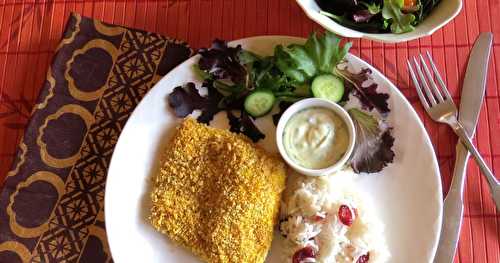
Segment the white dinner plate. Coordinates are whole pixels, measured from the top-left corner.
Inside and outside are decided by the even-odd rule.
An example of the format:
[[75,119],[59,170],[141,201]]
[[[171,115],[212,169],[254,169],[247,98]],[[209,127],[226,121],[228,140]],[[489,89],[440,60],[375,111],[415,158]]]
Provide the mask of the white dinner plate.
[[[196,63],[200,56],[194,56],[171,71],[151,89],[133,112],[121,134],[114,151],[107,178],[105,200],[105,219],[110,249],[115,262],[158,262],[187,263],[200,261],[188,251],[176,246],[165,236],[155,231],[147,221],[150,205],[150,179],[157,170],[161,153],[181,120],[176,118],[168,106],[166,98],[173,88],[196,79],[191,66]],[[400,91],[384,76],[370,65],[349,53],[347,57],[351,71],[367,67],[373,71],[373,80],[379,84],[379,89],[390,94],[389,104],[391,109],[388,120],[394,128],[395,143],[393,149],[395,153],[395,161],[380,173],[361,176],[356,180],[356,184],[373,198],[377,214],[386,225],[385,231],[388,247],[392,255],[390,262],[432,262],[440,235],[442,211],[442,192],[440,175],[435,154],[428,135],[416,113]],[[285,36],[262,36],[233,41],[231,45],[241,44],[244,48],[262,55],[271,55],[276,44],[304,43],[305,39]],[[274,133],[275,128],[270,117],[257,119],[257,126],[266,134],[266,138],[258,143],[269,151],[277,152]],[[210,125],[218,127],[228,127],[225,114],[219,114]],[[275,259],[279,252],[279,247],[274,242],[267,262],[279,262]]]

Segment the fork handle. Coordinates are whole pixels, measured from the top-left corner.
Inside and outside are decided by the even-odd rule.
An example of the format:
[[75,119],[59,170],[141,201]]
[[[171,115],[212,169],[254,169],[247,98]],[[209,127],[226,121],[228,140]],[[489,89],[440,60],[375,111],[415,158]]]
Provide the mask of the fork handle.
[[486,178],[488,182],[490,190],[497,207],[497,210],[500,210],[500,198],[498,189],[499,183],[495,176],[490,169],[469,137],[466,131],[462,125],[458,122],[455,123],[457,124],[452,126],[454,131],[459,137],[463,144],[473,156],[477,163],[481,171]]

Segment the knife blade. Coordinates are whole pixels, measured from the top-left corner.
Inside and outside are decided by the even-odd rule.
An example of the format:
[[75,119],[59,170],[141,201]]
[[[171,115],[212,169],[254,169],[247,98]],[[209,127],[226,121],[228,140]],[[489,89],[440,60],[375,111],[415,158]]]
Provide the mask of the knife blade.
[[[493,35],[489,32],[481,33],[476,41],[470,54],[467,68],[462,90],[459,115],[459,120],[467,131],[469,137],[473,137],[475,132],[484,97],[488,67]],[[461,228],[463,212],[463,194],[466,170],[469,153],[459,140],[456,147],[456,156],[453,176],[450,189],[444,201],[443,217],[441,233],[434,261],[436,263],[453,263]]]

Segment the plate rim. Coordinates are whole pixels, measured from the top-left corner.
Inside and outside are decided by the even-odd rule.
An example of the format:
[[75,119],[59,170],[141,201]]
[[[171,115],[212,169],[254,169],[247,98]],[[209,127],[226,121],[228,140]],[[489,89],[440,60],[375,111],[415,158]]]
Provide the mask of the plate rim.
[[[366,67],[372,70],[372,74],[377,76],[387,83],[391,91],[396,94],[406,107],[409,108],[410,113],[415,119],[417,124],[424,132],[424,140],[431,150],[432,156],[432,164],[437,183],[437,188],[436,197],[438,208],[438,215],[433,228],[436,228],[436,236],[435,241],[432,247],[430,262],[434,259],[440,238],[442,228],[443,206],[443,193],[442,180],[436,153],[428,132],[419,116],[409,101],[393,82],[384,75],[378,69],[361,58],[351,53],[347,53],[347,58],[354,58],[361,66]],[[151,91],[161,85],[170,74],[177,69],[184,66],[200,58],[200,54],[196,54],[181,63],[172,69],[159,80],[144,96],[131,113],[119,136],[114,148],[112,156],[110,160],[107,173],[105,190],[104,195],[104,221],[106,233],[109,233],[110,215],[106,211],[106,207],[110,207],[109,198],[106,198],[110,184],[108,184],[115,159],[115,152],[120,144],[122,135],[129,125],[129,120],[136,112],[139,107],[144,103],[146,97],[151,94]],[[306,38],[294,36],[282,35],[260,35],[228,41],[228,45],[232,46],[241,44],[245,42],[256,41],[267,41],[278,38],[289,39],[290,41],[305,42]],[[107,235],[107,239],[110,255],[113,259],[113,249],[111,244],[110,235]]]

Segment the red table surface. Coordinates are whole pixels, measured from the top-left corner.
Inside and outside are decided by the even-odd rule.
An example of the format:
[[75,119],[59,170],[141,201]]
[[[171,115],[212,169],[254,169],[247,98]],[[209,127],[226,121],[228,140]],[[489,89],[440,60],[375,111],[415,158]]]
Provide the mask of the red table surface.
[[[131,1],[118,0],[72,1],[39,1],[3,0],[0,7],[0,187],[10,166],[30,111],[45,78],[47,68],[58,44],[68,16],[72,11],[108,22],[146,30],[185,40],[194,48],[207,47],[215,37],[229,40],[258,35],[283,35],[306,36],[313,30],[321,28],[308,19],[293,0],[211,0]],[[460,99],[460,90],[469,52],[478,34],[485,31],[492,31],[495,37],[491,62],[489,69],[486,99],[481,113],[475,142],[483,156],[498,175],[500,170],[500,28],[499,19],[494,17],[500,15],[500,0],[466,0],[459,16],[432,36],[401,44],[383,44],[365,40],[355,40],[351,52],[373,65],[386,75],[406,96],[415,108],[424,122],[438,156],[445,194],[449,187],[454,160],[456,138],[448,127],[434,123],[425,115],[414,90],[410,84],[405,62],[407,57],[430,50],[456,100]],[[465,213],[456,262],[500,262],[500,216],[489,196],[488,187],[474,162],[470,160],[465,191]],[[13,107],[19,108],[25,113],[5,116],[1,112],[9,112]]]

